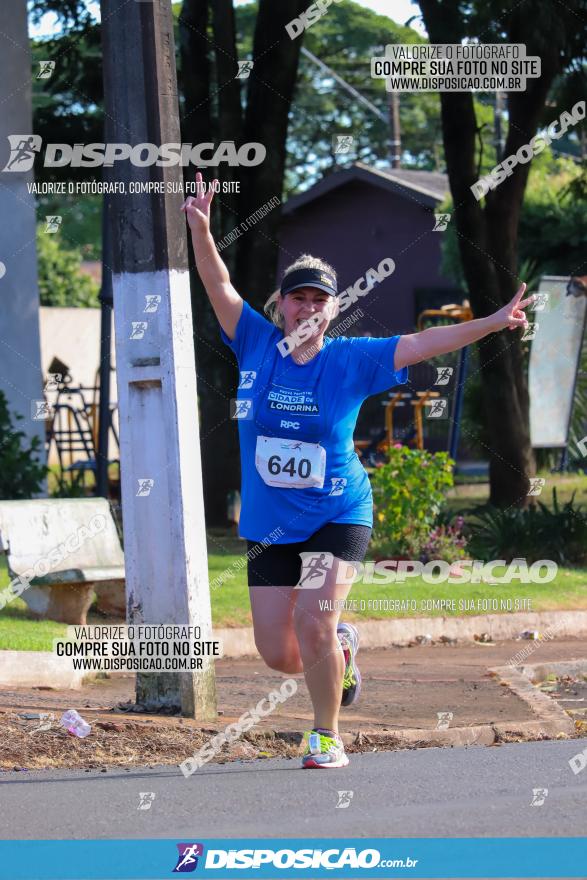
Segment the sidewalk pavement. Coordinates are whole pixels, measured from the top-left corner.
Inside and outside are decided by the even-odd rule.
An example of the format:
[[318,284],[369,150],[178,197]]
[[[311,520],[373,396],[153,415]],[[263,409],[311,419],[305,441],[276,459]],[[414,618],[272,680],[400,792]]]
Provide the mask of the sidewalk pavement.
[[[524,665],[541,664],[547,672],[549,664],[586,658],[580,668],[587,672],[587,653],[585,639],[567,638],[542,642],[504,641],[491,644],[465,642],[454,645],[438,644],[359,651],[358,659],[363,679],[361,698],[354,706],[341,710],[340,727],[346,745],[367,746],[374,741],[384,748],[442,745],[490,744],[515,739],[551,738],[576,735],[574,720],[548,695],[538,691],[520,671],[510,666],[512,658],[526,648]],[[128,718],[134,731],[148,724],[151,732],[172,726],[185,734],[224,729],[290,676],[269,670],[259,657],[216,661],[216,671],[219,717],[214,723],[122,710],[120,704],[134,702],[134,675],[118,675],[85,683],[81,691],[34,688],[0,691],[0,717],[16,719],[37,712],[54,712],[57,719],[68,708],[76,708],[92,725],[100,722],[106,732],[109,723],[120,731]],[[311,727],[312,717],[308,691],[300,674],[296,693],[253,728],[252,733],[283,733],[286,739],[298,741],[298,734]],[[437,713],[452,713],[452,717],[444,716],[444,729]],[[18,721],[30,728],[33,718]],[[581,710],[580,700],[568,707]],[[0,750],[0,767],[7,769]],[[35,744],[42,745],[38,733]]]

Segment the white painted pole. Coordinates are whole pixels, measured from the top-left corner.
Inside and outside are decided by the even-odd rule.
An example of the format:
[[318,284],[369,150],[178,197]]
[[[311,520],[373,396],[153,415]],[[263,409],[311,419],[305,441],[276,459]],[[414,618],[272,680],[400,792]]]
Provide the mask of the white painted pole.
[[[197,402],[197,395],[185,221],[180,209],[184,197],[180,194],[115,194],[112,198],[112,263],[121,454],[121,473],[128,622],[134,624],[174,623],[200,626],[202,640],[212,637]],[[170,2],[120,4],[117,0],[102,0],[102,15],[107,142],[132,144],[180,142],[174,43]],[[181,706],[182,715],[203,719],[217,715],[213,661],[205,658],[203,670],[195,673],[165,673],[137,675],[137,701],[150,710]],[[139,182],[181,183],[181,167],[136,166],[127,161],[115,163],[110,179],[127,184]]]

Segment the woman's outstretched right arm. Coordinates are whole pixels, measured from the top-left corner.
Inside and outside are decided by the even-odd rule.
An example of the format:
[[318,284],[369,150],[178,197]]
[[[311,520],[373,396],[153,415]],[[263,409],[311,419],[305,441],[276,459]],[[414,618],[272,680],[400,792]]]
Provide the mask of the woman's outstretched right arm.
[[202,175],[198,171],[196,175],[197,196],[187,198],[181,210],[185,212],[190,227],[196,267],[217,318],[226,335],[232,340],[235,336],[237,324],[243,308],[243,301],[231,283],[229,273],[216,248],[210,230],[210,207],[214,192],[213,187],[216,181],[213,181],[211,188],[204,195],[202,183]]

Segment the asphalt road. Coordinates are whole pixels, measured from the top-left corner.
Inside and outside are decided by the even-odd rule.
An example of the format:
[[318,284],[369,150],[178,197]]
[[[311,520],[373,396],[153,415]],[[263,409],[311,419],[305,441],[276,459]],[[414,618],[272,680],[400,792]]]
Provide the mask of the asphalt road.
[[[587,747],[587,739],[448,749],[426,749],[354,755],[347,769],[327,771],[302,771],[297,760],[284,759],[205,766],[186,780],[176,766],[124,771],[117,767],[105,773],[61,770],[0,774],[0,839],[122,838],[291,837],[366,837],[584,836],[587,811],[587,768],[575,776],[567,761]],[[531,805],[534,788],[549,789],[542,805]],[[350,791],[348,807],[338,806],[340,791]],[[151,793],[142,799],[149,809],[138,809],[142,793]]]

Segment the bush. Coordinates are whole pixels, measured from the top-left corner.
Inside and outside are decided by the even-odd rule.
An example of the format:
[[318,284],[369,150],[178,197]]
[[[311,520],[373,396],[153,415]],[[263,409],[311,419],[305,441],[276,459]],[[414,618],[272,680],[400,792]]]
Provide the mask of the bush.
[[422,549],[420,559],[423,563],[435,560],[439,560],[451,563],[467,557],[466,547],[467,539],[463,533],[464,520],[462,516],[457,516],[453,521],[447,524],[438,523],[430,533]]
[[444,502],[445,491],[453,485],[452,461],[446,452],[432,453],[426,450],[414,450],[397,444],[389,450],[387,462],[374,470],[371,476],[374,498],[374,520],[373,549],[378,553],[389,555],[407,555],[413,558],[418,558]]
[[[28,448],[22,444],[26,437],[23,432],[15,430],[4,393],[0,390],[0,499],[5,500],[29,499],[39,494],[43,488],[43,483],[46,473],[46,468],[37,459],[41,443],[37,436],[32,438],[31,444]],[[20,420],[24,418],[20,415],[14,415],[15,419]]]
[[553,510],[540,502],[526,509],[513,508],[503,509],[489,508],[476,514],[469,522],[471,533],[469,547],[470,555],[483,560],[502,559],[509,563],[513,558],[525,558],[529,564],[540,559],[549,559],[560,565],[585,565],[587,561],[587,516],[582,508],[574,505],[574,495],[561,507],[558,502],[556,488],[553,488]]
[[40,227],[37,236],[38,278],[41,305],[46,306],[75,307],[99,307],[99,287],[93,279],[80,271],[81,255],[79,250],[65,247],[57,234],[46,234]]

